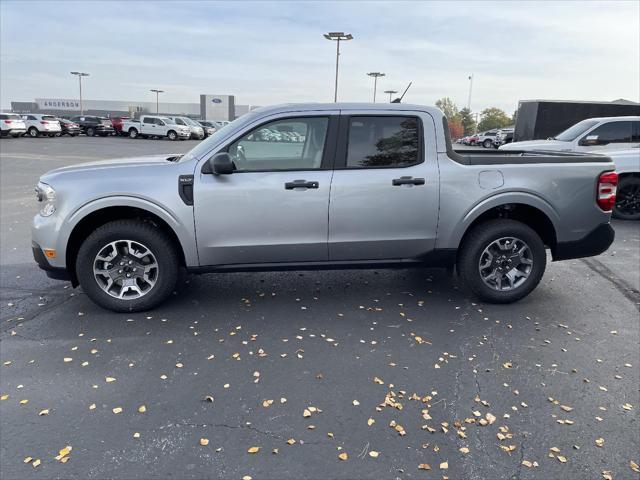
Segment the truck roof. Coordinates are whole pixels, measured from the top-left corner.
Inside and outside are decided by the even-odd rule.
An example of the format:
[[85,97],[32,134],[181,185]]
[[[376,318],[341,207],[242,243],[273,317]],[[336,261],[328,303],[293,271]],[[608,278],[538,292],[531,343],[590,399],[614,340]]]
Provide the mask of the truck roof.
[[308,111],[351,110],[404,111],[422,111],[432,114],[436,120],[442,116],[442,112],[437,107],[433,107],[421,105],[398,103],[359,103],[351,102],[347,103],[339,102],[337,103],[293,103],[262,107],[252,110],[252,112],[263,113],[277,113],[293,111]]

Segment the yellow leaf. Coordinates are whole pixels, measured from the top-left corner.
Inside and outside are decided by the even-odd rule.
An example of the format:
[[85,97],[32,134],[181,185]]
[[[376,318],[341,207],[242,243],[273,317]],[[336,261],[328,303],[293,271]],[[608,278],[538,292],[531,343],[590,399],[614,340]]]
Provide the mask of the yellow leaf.
[[354,406],[356,406],[360,405],[360,402],[357,400],[353,400],[353,402],[352,402]]
[[341,452],[338,456],[339,459],[345,461],[348,459],[348,454],[345,452]]
[[507,363],[503,363],[503,367],[506,369],[511,369],[513,366],[511,362],[505,362]]
[[440,464],[440,469],[446,470],[447,468],[448,470],[448,461],[446,461],[441,463]]
[[176,363],[176,368],[183,368],[183,364],[181,363]]
[[116,408],[112,408],[114,409],[112,410],[114,414],[118,414],[122,412],[123,411],[122,407],[114,407]]
[[0,396],[0,400],[3,401],[8,399],[9,397],[9,395],[8,394],[4,394]]
[[94,410],[96,408],[96,404],[94,403],[89,406],[89,410]]
[[69,357],[66,357],[63,359],[65,363],[69,363],[69,362],[73,361],[73,358]]
[[469,453],[469,448],[466,447],[462,447],[458,450],[462,453],[465,454]]
[[303,412],[303,417],[309,417],[311,416],[311,412],[307,409],[306,408]]
[[249,448],[247,452],[250,454],[254,454],[259,452],[261,447],[253,446]]
[[207,446],[209,443],[209,439],[205,438],[201,438],[199,442],[201,446]]
[[20,405],[24,405],[28,403],[29,401],[28,399],[24,399],[19,401]]
[[32,462],[32,466],[35,468],[39,466],[41,464],[41,460],[40,459],[36,459],[36,460]]
[[32,461],[33,459],[33,458],[29,456],[27,457],[23,460],[24,463],[28,463]]
[[423,463],[418,465],[418,469],[423,470],[429,470],[431,469],[430,465],[426,463]]
[[603,438],[600,437],[595,440],[595,444],[599,447],[601,447],[603,446],[605,442]]
[[566,457],[562,456],[557,456],[557,459],[562,463],[566,463],[567,460]]
[[50,415],[49,414],[49,409],[45,409],[41,410],[38,414],[40,416]]
[[375,451],[369,451],[369,456],[373,458],[378,458],[379,454],[379,452]]
[[252,477],[248,475],[246,475],[242,477],[242,480],[252,480]]
[[139,432],[135,432],[133,435],[133,438],[137,439],[140,438],[140,434]]
[[368,426],[374,425],[375,421],[373,418],[369,418],[367,421]]
[[107,383],[111,383],[116,381],[117,380],[113,377],[106,377],[105,380]]
[[640,467],[637,463],[632,460],[629,463],[631,469],[635,472],[640,473]]
[[138,412],[141,413],[145,413],[146,411],[146,407],[145,405],[141,405],[138,409]]
[[290,439],[288,439],[287,442],[289,445],[292,445],[296,443],[296,440],[292,438]]
[[531,468],[533,465],[531,461],[527,460],[523,460],[522,463],[522,465],[527,466],[525,467]]

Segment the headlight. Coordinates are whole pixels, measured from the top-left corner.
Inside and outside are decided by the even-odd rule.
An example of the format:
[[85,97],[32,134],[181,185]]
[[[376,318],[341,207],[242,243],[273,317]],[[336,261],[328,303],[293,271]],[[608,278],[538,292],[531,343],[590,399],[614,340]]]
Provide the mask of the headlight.
[[36,189],[37,198],[38,202],[43,202],[40,211],[40,215],[47,217],[52,215],[56,210],[55,202],[56,200],[56,194],[54,189],[50,186],[44,183],[39,182]]

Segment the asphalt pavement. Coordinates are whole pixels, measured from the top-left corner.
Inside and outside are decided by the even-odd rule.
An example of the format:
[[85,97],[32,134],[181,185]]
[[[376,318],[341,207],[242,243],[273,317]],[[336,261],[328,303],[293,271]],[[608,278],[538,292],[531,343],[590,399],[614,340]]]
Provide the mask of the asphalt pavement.
[[197,142],[78,137],[0,140],[0,476],[4,479],[57,478],[228,478],[232,479],[337,478],[565,479],[638,478],[640,385],[640,223],[614,222],[616,241],[609,251],[599,257],[548,264],[546,275],[534,293],[514,305],[481,304],[455,279],[442,270],[341,271],[220,274],[188,277],[171,299],[153,312],[119,315],[100,309],[67,283],[49,280],[32,261],[28,225],[37,208],[33,189],[40,175],[53,168],[96,159],[186,151]]

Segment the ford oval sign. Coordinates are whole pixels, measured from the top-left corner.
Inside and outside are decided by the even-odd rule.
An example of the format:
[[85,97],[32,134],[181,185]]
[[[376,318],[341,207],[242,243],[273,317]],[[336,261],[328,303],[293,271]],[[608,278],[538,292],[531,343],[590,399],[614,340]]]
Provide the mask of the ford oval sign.
[[219,104],[222,103],[222,100],[218,98],[214,98],[211,100],[212,102],[213,103]]

